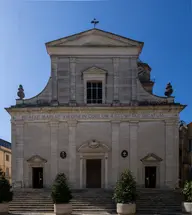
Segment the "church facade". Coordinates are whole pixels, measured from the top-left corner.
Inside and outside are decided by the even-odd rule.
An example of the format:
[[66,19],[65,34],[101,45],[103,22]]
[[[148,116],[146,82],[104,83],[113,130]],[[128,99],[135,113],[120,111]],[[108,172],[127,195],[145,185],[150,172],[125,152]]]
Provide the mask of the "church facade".
[[149,65],[140,61],[139,56],[142,50],[144,43],[94,28],[77,34],[46,43],[46,47],[51,61],[51,75],[46,87],[35,97],[28,99],[24,99],[23,87],[20,85],[16,105],[6,108],[11,117],[12,147],[12,179],[15,186],[34,188],[50,187],[57,173],[65,172],[73,189],[96,188],[112,188],[116,182],[121,172],[125,169],[131,169],[139,187],[166,187],[173,188],[177,182],[179,174],[179,132],[178,128],[179,114],[185,106],[175,102],[171,94],[172,89],[170,83],[165,97],[160,97],[153,94],[153,87],[154,83],[150,78],[151,69]]

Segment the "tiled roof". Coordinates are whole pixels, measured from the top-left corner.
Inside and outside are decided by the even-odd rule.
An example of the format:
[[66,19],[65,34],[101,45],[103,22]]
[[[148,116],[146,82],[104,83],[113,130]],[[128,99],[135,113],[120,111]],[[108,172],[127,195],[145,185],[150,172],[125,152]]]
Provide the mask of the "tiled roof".
[[6,141],[2,139],[0,139],[0,146],[2,146],[6,148],[11,149],[11,143]]

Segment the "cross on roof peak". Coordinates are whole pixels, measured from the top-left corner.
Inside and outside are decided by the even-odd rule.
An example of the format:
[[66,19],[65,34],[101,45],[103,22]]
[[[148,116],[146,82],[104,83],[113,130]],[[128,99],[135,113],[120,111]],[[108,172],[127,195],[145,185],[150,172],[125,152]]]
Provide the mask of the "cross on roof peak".
[[91,24],[93,24],[95,29],[96,25],[99,23],[98,19],[97,21],[95,17],[91,22]]

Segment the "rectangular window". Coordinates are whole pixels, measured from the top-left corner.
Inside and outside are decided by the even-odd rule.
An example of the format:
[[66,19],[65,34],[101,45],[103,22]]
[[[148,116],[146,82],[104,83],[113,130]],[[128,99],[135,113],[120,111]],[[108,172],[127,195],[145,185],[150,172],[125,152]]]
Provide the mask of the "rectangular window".
[[189,152],[192,152],[192,140],[190,138],[189,143]]
[[98,81],[97,82],[95,81],[91,81],[87,82],[87,103],[90,104],[101,104],[102,102],[102,82]]
[[9,161],[9,155],[6,154],[6,161]]
[[7,166],[6,171],[5,175],[6,173],[6,177],[9,177],[9,168]]

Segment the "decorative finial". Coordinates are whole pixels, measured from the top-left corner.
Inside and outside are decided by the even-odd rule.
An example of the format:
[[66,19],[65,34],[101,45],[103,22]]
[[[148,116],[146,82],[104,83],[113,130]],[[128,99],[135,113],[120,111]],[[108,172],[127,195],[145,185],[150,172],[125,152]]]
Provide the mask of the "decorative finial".
[[171,83],[168,83],[166,87],[165,94],[165,96],[170,97],[172,95],[173,91],[173,89]]
[[96,25],[100,22],[95,19],[97,18],[95,18],[91,21],[91,24],[93,24],[95,29]]
[[21,85],[19,85],[18,91],[17,96],[18,94],[19,99],[22,99],[20,100],[24,99],[25,96],[23,86]]

